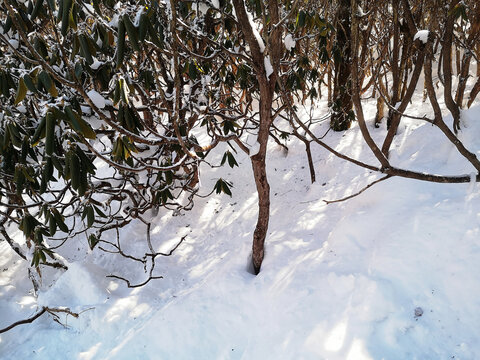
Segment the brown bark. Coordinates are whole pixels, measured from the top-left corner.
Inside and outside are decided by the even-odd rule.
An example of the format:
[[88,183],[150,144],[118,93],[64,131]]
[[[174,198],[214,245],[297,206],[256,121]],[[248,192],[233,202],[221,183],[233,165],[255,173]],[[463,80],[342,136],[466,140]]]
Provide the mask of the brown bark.
[[337,16],[336,28],[335,51],[338,55],[334,55],[335,63],[333,103],[330,127],[335,131],[342,131],[346,130],[350,127],[352,119],[352,109],[351,78],[351,23],[350,16],[351,0],[340,0],[339,4],[339,8]]
[[352,38],[352,99],[355,110],[356,116],[363,138],[379,162],[380,162],[383,170],[390,167],[388,160],[383,154],[370,135],[364,118],[363,109],[361,104],[358,68],[359,68],[358,57],[359,37],[358,30],[358,20],[355,14],[358,7],[357,0],[352,0]]
[[[480,59],[480,43],[477,43],[476,48],[475,46],[475,51],[477,59]],[[477,60],[476,72],[476,76],[479,77],[480,77],[480,60]]]
[[243,0],[232,0],[238,18],[238,22],[249,46],[251,51],[252,62],[257,78],[260,96],[259,113],[259,126],[257,138],[259,149],[257,154],[252,154],[251,159],[258,199],[258,205],[259,209],[256,226],[253,234],[252,255],[252,263],[255,274],[259,273],[263,262],[265,242],[268,229],[270,213],[270,188],[267,177],[266,164],[266,154],[270,128],[273,122],[272,111],[273,98],[277,79],[277,71],[280,67],[281,51],[281,27],[272,26],[279,22],[278,3],[274,0],[270,0],[266,3],[268,11],[271,31],[268,33],[266,20],[263,27],[269,35],[266,44],[265,52],[268,52],[274,72],[267,78],[265,70],[264,55],[261,51],[257,40],[250,25]]
[[461,69],[459,75],[459,85],[458,83],[455,99],[456,104],[461,108],[463,108],[463,100],[467,82],[469,74],[470,63],[473,55],[471,51],[467,51],[464,55],[462,61]]
[[384,117],[385,102],[383,97],[381,96],[380,95],[377,99],[377,104],[376,106],[377,110],[374,123],[375,125],[375,127],[379,127],[379,125],[383,119]]
[[[393,16],[393,33],[392,66],[391,64],[393,82],[392,87],[391,105],[395,107],[397,103],[400,99],[400,86],[401,74],[399,66],[400,46],[399,44],[400,40],[399,17],[398,18],[399,4],[396,0],[392,2]],[[394,115],[394,112],[390,109],[387,121],[387,128],[391,127]]]
[[455,21],[454,15],[453,15],[451,10],[458,4],[460,0],[455,0],[451,2],[446,19],[442,46],[443,62],[444,88],[444,99],[446,105],[453,117],[453,127],[456,134],[460,128],[460,111],[458,105],[454,100],[452,96],[452,51],[453,33]]
[[468,108],[470,107],[478,94],[479,92],[480,94],[480,78],[479,76],[475,84],[470,93],[469,98],[468,105],[467,103]]
[[397,109],[394,112],[392,119],[391,125],[389,129],[386,137],[383,144],[382,149],[383,154],[388,157],[388,153],[391,145],[396,134],[400,121],[401,117],[403,113],[406,109],[413,95],[419,79],[423,66],[425,55],[425,45],[419,40],[417,40],[420,50],[418,53],[414,71],[410,82],[407,89],[406,93]]
[[425,83],[430,101],[434,111],[434,125],[436,125],[452,143],[456,147],[460,154],[464,156],[473,166],[480,173],[480,162],[474,153],[470,152],[448,127],[443,120],[441,110],[437,100],[433,84],[432,75],[433,46],[431,41],[429,41],[426,47],[425,74]]
[[331,106],[332,104],[332,97],[333,99],[332,92],[332,68],[330,64],[328,64],[327,67],[328,67],[327,78],[328,89],[327,96],[327,100],[328,106]]

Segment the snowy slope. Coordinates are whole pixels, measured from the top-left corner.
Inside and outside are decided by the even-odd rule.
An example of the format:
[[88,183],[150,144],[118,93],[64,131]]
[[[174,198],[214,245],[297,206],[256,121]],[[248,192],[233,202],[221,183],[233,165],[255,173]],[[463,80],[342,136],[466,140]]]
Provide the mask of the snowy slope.
[[[197,202],[192,212],[179,216],[161,213],[153,220],[152,239],[157,250],[168,251],[186,234],[186,239],[172,256],[158,259],[156,274],[165,276],[138,289],[128,289],[122,282],[105,278],[111,272],[139,282],[146,278],[142,268],[117,256],[96,252],[88,254],[86,239],[74,239],[63,254],[70,263],[68,271],[61,274],[46,273],[38,300],[27,294],[31,286],[15,254],[2,242],[0,248],[0,328],[34,313],[38,305],[67,306],[82,313],[78,319],[61,317],[66,329],[46,315],[29,325],[22,325],[0,336],[0,359],[409,359],[480,359],[480,237],[480,193],[478,184],[445,185],[396,178],[381,182],[351,200],[327,205],[323,200],[338,199],[356,192],[380,176],[336,158],[319,147],[313,146],[317,182],[311,185],[303,146],[291,140],[288,157],[272,142],[268,159],[272,198],[272,215],[265,259],[261,273],[255,277],[247,271],[252,233],[256,218],[256,197],[248,158],[240,153],[236,156],[241,168],[203,171],[202,192],[208,193],[219,176],[233,182],[233,197],[217,195]],[[452,145],[444,141],[440,132],[428,124],[405,120],[394,143],[391,157],[394,165],[441,174],[469,174],[474,169],[456,154]],[[373,164],[373,156],[360,141],[361,135],[356,125],[344,134],[329,133],[324,140],[341,151]],[[470,150],[480,153],[480,106],[463,113],[464,129],[460,135]],[[122,230],[120,234],[128,252],[141,254],[145,249],[145,225],[135,224]],[[386,129],[369,127],[377,142],[385,135]],[[422,104],[414,104],[408,110],[422,115]],[[374,106],[366,107],[367,120],[374,117]],[[315,131],[322,135],[329,125],[323,122]]]

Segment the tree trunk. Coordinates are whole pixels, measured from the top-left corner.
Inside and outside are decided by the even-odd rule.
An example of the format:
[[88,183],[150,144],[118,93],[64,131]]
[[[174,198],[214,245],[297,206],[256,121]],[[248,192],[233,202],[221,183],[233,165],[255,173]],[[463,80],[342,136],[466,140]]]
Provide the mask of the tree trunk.
[[458,105],[454,100],[452,94],[452,53],[453,31],[455,22],[455,18],[451,11],[459,2],[459,0],[454,0],[450,5],[446,21],[442,47],[443,61],[444,89],[444,99],[446,105],[453,117],[453,128],[456,134],[460,128],[460,111]]
[[333,112],[331,118],[331,128],[335,131],[343,131],[349,128],[353,119],[351,85],[351,19],[350,14],[351,0],[340,0],[336,27],[337,31],[336,35],[334,51],[335,72],[334,77]]
[[[400,99],[400,88],[401,72],[399,66],[400,45],[399,44],[400,38],[400,34],[398,12],[399,5],[397,1],[392,1],[393,17],[393,33],[392,66],[391,64],[393,81],[392,87],[391,106],[395,108],[397,107],[397,103]],[[395,112],[390,109],[387,120],[387,129],[391,126]]]
[[[257,221],[253,236],[252,255],[252,261],[254,273],[259,274],[264,257],[264,245],[268,229],[269,222],[270,198],[270,188],[267,177],[266,166],[266,144],[263,150],[261,145],[259,153],[251,157],[251,160],[258,197],[258,207],[259,209]],[[268,130],[267,133],[267,140],[264,142],[268,141]]]
[[467,81],[469,76],[469,72],[470,64],[473,53],[469,51],[463,55],[463,59],[461,69],[459,75],[459,83],[457,87],[457,93],[456,91],[455,101],[459,108],[463,108],[463,102]]
[[476,74],[477,77],[480,77],[480,43],[477,43],[476,47],[475,48],[475,52],[477,57]]
[[389,150],[397,131],[400,121],[401,117],[406,109],[413,95],[419,79],[423,66],[425,55],[425,46],[420,40],[416,40],[419,47],[419,51],[415,62],[415,66],[410,82],[406,91],[405,95],[399,105],[393,113],[391,125],[389,129],[383,144],[382,149],[382,153],[388,158]]
[[[270,208],[270,188],[267,177],[266,166],[266,155],[269,136],[269,131],[273,121],[272,112],[273,99],[282,55],[281,34],[282,28],[272,26],[279,22],[279,12],[277,0],[268,0],[267,5],[270,23],[266,24],[266,12],[264,16],[264,28],[269,35],[264,52],[269,54],[273,72],[267,78],[264,63],[264,55],[254,34],[248,18],[243,0],[232,0],[242,30],[250,47],[252,61],[258,81],[260,97],[259,106],[259,126],[257,140],[259,147],[258,153],[250,155],[258,198],[259,211],[256,225],[253,236],[252,255],[252,263],[255,274],[260,272],[264,256],[264,246],[269,224]],[[271,31],[268,31],[269,26]]]

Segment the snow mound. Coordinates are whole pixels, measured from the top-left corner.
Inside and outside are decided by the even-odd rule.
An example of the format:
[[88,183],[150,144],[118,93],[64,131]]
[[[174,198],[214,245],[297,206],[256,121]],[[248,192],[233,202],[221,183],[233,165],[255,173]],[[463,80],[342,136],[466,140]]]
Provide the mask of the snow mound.
[[57,306],[66,306],[73,308],[80,306],[82,307],[92,305],[103,303],[106,298],[106,292],[101,290],[98,285],[100,284],[98,280],[92,276],[94,273],[93,269],[88,268],[80,263],[77,262],[68,264],[68,270],[55,282],[53,286],[45,291],[41,291],[38,296],[38,304],[42,306],[56,307]]

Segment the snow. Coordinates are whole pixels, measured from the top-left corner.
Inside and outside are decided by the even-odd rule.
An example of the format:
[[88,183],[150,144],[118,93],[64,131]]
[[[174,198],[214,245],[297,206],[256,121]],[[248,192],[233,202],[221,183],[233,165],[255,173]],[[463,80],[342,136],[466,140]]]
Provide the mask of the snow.
[[19,41],[15,39],[11,39],[10,38],[9,43],[14,49],[18,49],[19,47]]
[[287,50],[287,51],[291,51],[291,49],[295,48],[296,42],[291,34],[287,34],[284,39],[284,43]]
[[253,19],[253,17],[251,13],[245,8],[245,11],[247,15],[250,25],[250,26],[257,41],[260,49],[261,54],[262,53],[264,53],[265,49],[265,44],[261,36]]
[[264,63],[266,75],[266,76],[268,79],[273,72],[273,68],[271,63],[270,58],[271,57],[268,56],[264,57]]
[[202,2],[192,2],[192,10],[193,10],[203,15],[207,13],[209,9],[209,7],[206,3]]
[[91,100],[97,108],[102,109],[105,107],[105,98],[95,90],[90,90],[87,94],[87,95]]
[[139,10],[137,12],[133,23],[135,27],[139,27],[140,23],[140,18],[144,11],[144,7],[142,5]]
[[115,14],[111,20],[108,24],[108,26],[112,27],[113,28],[118,28],[118,24],[119,22],[120,16],[119,14]]
[[94,277],[95,273],[93,267],[87,268],[85,264],[75,263],[68,264],[69,270],[55,282],[53,286],[46,291],[41,291],[38,296],[38,304],[42,306],[58,307],[65,306],[75,310],[80,309],[86,306],[90,306],[103,303],[107,300],[108,293],[105,287],[102,289],[98,286],[107,282],[104,280],[98,283]]
[[249,156],[251,157],[257,154],[260,149],[260,144],[256,139],[253,144],[249,149]]
[[[152,220],[151,239],[156,250],[167,252],[185,235],[185,240],[170,257],[157,258],[156,274],[164,277],[138,289],[128,289],[123,282],[105,278],[110,274],[118,274],[139,283],[145,279],[143,268],[119,256],[89,250],[84,237],[77,237],[66,243],[62,256],[68,260],[69,271],[45,271],[38,299],[27,293],[31,287],[21,260],[10,250],[6,242],[0,242],[0,328],[30,316],[42,305],[70,307],[72,311],[82,312],[78,319],[61,316],[62,326],[47,315],[0,335],[0,355],[6,359],[306,359],[480,359],[480,299],[478,276],[480,269],[480,191],[471,184],[438,184],[398,178],[382,181],[351,200],[328,205],[322,201],[342,198],[358,191],[381,176],[342,161],[312,143],[312,153],[318,181],[311,185],[303,144],[292,140],[287,158],[271,141],[267,158],[272,208],[264,263],[258,277],[248,272],[252,235],[257,215],[257,199],[249,157],[240,151],[235,154],[240,168],[202,169],[202,191],[208,192],[220,176],[233,183],[233,197],[222,195],[197,200],[193,209],[179,217],[161,211]],[[456,153],[452,144],[444,141],[442,134],[428,123],[402,119],[401,129],[392,146],[391,160],[396,166],[445,174],[471,173],[474,169]],[[356,122],[349,131],[339,133],[329,132],[323,140],[338,150],[367,162],[375,163],[370,150],[359,141],[360,131]],[[466,127],[459,136],[470,150],[477,153],[480,148],[480,106],[474,106],[463,114]],[[145,250],[145,224],[132,223],[120,231],[123,250],[129,254],[142,254]],[[365,113],[370,125],[376,111],[374,99],[365,103]],[[383,123],[379,129],[369,128],[378,144],[387,132]],[[424,113],[419,95],[407,111],[413,113]],[[322,134],[329,128],[328,122],[319,124],[315,131]],[[20,230],[11,235],[24,246]],[[300,116],[308,118],[309,112],[299,107]],[[324,113],[324,100],[314,116]],[[104,233],[105,238],[115,241],[115,234]],[[226,147],[217,149],[220,160]],[[444,120],[451,125],[451,116]]]
[[428,39],[429,31],[427,30],[419,30],[415,35],[413,40],[419,39],[422,43],[427,43]]
[[100,66],[104,64],[104,62],[100,61],[99,60],[95,58],[94,62],[89,66],[94,70],[97,70]]

